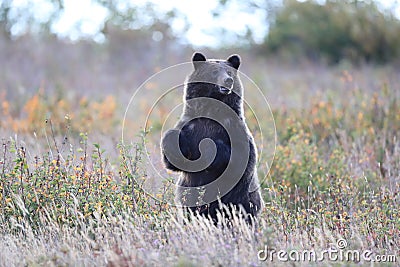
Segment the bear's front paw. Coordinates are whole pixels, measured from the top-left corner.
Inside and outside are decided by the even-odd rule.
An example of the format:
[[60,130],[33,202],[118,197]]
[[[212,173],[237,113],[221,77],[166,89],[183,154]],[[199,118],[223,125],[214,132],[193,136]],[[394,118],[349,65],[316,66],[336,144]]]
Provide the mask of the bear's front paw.
[[176,129],[172,129],[168,131],[167,131],[162,140],[162,146],[161,144],[162,152],[165,154],[181,160],[184,160],[184,156],[187,160],[188,158],[190,153],[189,153],[187,144],[185,137],[180,130]]
[[170,129],[172,130],[167,131],[162,140],[162,148],[163,152],[170,153],[175,152],[179,150],[179,130],[174,129]]
[[205,145],[201,152],[201,157],[203,157],[205,161],[209,162],[211,163],[214,159],[216,157],[217,151],[216,145],[214,143],[210,143],[206,145]]
[[200,157],[201,161],[209,167],[210,167],[212,163],[215,159],[217,155],[218,148],[216,143],[212,139],[206,138],[200,141],[199,148],[201,156]]

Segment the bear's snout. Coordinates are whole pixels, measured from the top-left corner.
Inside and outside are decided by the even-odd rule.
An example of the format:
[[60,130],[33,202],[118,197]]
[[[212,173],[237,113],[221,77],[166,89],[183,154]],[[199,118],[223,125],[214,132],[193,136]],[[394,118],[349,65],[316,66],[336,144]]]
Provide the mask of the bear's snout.
[[233,78],[229,77],[228,77],[223,80],[223,85],[221,86],[216,86],[218,87],[221,94],[227,95],[231,93],[232,91],[233,86],[234,82]]
[[224,86],[228,88],[228,89],[232,89],[234,81],[232,77],[227,77],[224,81]]

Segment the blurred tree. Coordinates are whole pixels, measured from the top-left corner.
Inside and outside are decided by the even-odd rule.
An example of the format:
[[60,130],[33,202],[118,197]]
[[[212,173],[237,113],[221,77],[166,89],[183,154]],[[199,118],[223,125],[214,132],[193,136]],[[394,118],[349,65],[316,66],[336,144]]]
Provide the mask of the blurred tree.
[[10,37],[13,35],[19,35],[27,32],[34,33],[38,33],[43,32],[50,33],[51,24],[56,20],[63,9],[63,1],[59,0],[46,0],[41,2],[41,6],[46,6],[47,11],[49,12],[37,14],[38,8],[35,8],[35,1],[29,1],[18,3],[12,0],[0,0],[0,27],[4,36]]
[[[222,17],[223,15],[227,15],[231,17],[235,15],[229,14],[230,10],[230,5],[234,6],[238,6],[240,11],[255,15],[261,16],[261,21],[265,19],[265,25],[269,25],[275,21],[275,17],[281,5],[280,1],[260,0],[251,0],[247,1],[235,0],[216,0],[220,3],[213,11],[214,17]],[[247,26],[246,31],[241,33],[235,32],[228,32],[223,28],[217,30],[217,32],[220,32],[219,36],[229,36],[228,40],[235,40],[233,46],[239,46],[243,48],[250,48],[254,45],[259,44],[259,40],[257,43],[255,36],[254,29]],[[229,44],[223,44],[225,48]],[[246,20],[242,22],[246,25]],[[261,10],[263,12],[256,12]]]
[[[36,14],[34,7],[34,1],[29,1],[22,3],[16,4],[16,1],[8,0],[0,0],[0,27],[2,32],[4,36],[10,37],[15,34],[18,34],[26,32],[36,32],[49,30],[50,24],[55,18],[57,14],[56,12],[50,12],[47,14]],[[50,5],[49,10],[62,10],[62,3],[59,1],[52,0],[54,1],[46,1],[46,4]]]
[[[6,36],[21,35],[27,33],[37,33],[54,34],[51,27],[64,13],[66,0],[43,0],[39,3],[32,0],[25,1],[20,3],[12,0],[0,0],[0,28]],[[92,4],[105,8],[109,12],[100,30],[101,34],[107,35],[109,25],[126,30],[156,31],[161,33],[163,38],[172,37],[172,32],[169,26],[172,22],[179,12],[172,8],[168,11],[162,12],[155,9],[155,4],[150,2],[142,5],[139,5],[120,0],[92,0]],[[46,8],[46,12],[37,12],[42,6]],[[159,25],[164,25],[160,29]],[[77,24],[78,30],[80,30]]]
[[[383,63],[400,59],[400,22],[393,12],[398,5],[393,2],[391,10],[384,10],[378,0],[361,1],[355,0],[328,0],[324,1],[312,0],[305,1],[287,0],[278,1],[258,0],[243,1],[235,0],[219,0],[219,7],[214,11],[216,16],[221,15],[229,4],[239,4],[245,12],[253,13],[257,10],[265,10],[265,22],[268,26],[268,32],[261,46],[262,54],[277,54],[291,58],[306,57],[314,60],[325,59],[332,64],[344,59],[354,62],[374,62]],[[250,28],[248,34],[240,37],[252,44],[252,33]]]
[[7,25],[7,21],[9,20],[9,14],[11,2],[11,0],[2,0],[0,3],[0,27],[3,31],[3,33],[9,33],[9,25]]
[[398,59],[400,55],[400,22],[392,12],[382,12],[374,1],[327,1],[323,4],[312,1],[299,2],[294,0],[286,0],[275,16],[275,21],[271,24],[269,33],[265,40],[264,48],[267,53],[288,53],[294,56],[304,55],[312,59],[326,58],[330,63],[335,63],[345,59],[355,62],[377,62],[382,63]]

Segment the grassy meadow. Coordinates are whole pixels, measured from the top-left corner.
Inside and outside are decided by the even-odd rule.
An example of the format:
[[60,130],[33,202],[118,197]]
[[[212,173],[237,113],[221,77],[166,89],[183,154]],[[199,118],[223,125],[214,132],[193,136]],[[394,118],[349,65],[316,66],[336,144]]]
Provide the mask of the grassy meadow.
[[[262,162],[258,166],[266,206],[257,220],[257,227],[250,227],[239,218],[234,218],[233,227],[215,226],[205,219],[182,217],[177,208],[163,200],[173,198],[172,179],[164,181],[157,195],[149,194],[142,186],[147,180],[156,179],[143,163],[146,156],[145,143],[158,147],[159,134],[134,132],[139,142],[121,143],[121,126],[127,102],[137,86],[153,73],[171,64],[180,63],[190,58],[191,51],[145,67],[146,72],[140,75],[134,61],[120,67],[121,73],[111,73],[91,55],[87,55],[92,65],[79,67],[78,57],[73,59],[74,66],[62,75],[62,70],[48,68],[57,62],[36,62],[39,67],[51,69],[48,82],[35,82],[19,70],[2,72],[4,84],[0,96],[0,131],[1,135],[0,166],[0,266],[251,266],[288,264],[277,259],[258,260],[258,252],[265,248],[288,251],[314,250],[320,254],[343,238],[347,243],[345,250],[371,251],[372,255],[397,255],[397,263],[385,263],[389,266],[398,265],[400,260],[400,111],[400,82],[399,69],[395,67],[352,66],[345,63],[332,67],[306,62],[296,64],[261,59],[249,53],[242,54],[243,72],[256,82],[268,99],[275,122],[277,140],[274,158],[271,168]],[[320,262],[288,261],[297,266],[345,266],[372,263],[326,260]],[[149,104],[143,98],[135,116],[126,118],[125,124],[133,129],[138,118],[144,116]],[[153,124],[161,125],[168,111],[167,106],[162,106]],[[162,84],[155,84],[148,94],[158,94]],[[157,152],[153,154],[155,165],[163,169]],[[79,91],[79,81],[92,90]],[[214,52],[216,58],[228,56],[224,52]],[[110,75],[114,79],[110,84],[104,83]],[[18,84],[18,73],[25,79]],[[250,129],[257,130],[250,118]],[[182,98],[174,98],[174,104],[180,103]]]

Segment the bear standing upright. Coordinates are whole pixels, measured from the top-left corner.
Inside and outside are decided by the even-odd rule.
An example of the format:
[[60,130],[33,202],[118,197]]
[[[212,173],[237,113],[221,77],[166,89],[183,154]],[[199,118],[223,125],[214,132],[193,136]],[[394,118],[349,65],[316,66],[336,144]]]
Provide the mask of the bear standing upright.
[[245,122],[243,107],[243,88],[237,72],[241,62],[239,55],[232,55],[226,60],[207,60],[202,53],[194,53],[192,60],[194,70],[186,79],[184,91],[184,110],[179,121],[174,128],[167,131],[162,138],[161,145],[163,160],[166,168],[182,173],[177,185],[176,194],[176,201],[182,206],[202,215],[209,216],[213,219],[217,220],[217,213],[221,208],[221,203],[242,211],[252,216],[256,216],[263,206],[262,198],[260,193],[256,167],[256,147],[252,136]]

